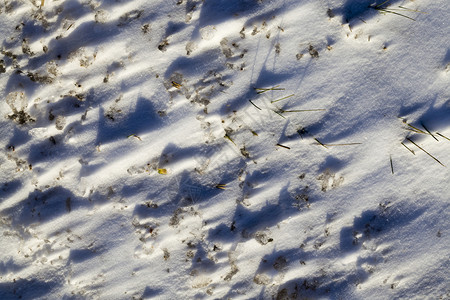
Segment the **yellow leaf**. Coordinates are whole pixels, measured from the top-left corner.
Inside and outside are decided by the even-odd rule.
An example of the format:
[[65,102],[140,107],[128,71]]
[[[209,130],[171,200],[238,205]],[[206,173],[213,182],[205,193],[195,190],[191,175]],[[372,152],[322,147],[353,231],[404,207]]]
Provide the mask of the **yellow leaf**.
[[163,168],[159,168],[158,171],[159,174],[166,175],[167,174],[167,170]]

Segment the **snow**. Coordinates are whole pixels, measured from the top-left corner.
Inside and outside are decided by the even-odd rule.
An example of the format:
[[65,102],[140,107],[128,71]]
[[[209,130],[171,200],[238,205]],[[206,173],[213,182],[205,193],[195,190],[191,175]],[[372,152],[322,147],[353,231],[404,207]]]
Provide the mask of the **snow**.
[[6,0],[0,4],[1,59],[0,144],[0,299],[449,299],[448,235],[450,142],[450,8],[445,0],[388,1],[342,0],[143,1],[47,0],[41,8],[38,0]]

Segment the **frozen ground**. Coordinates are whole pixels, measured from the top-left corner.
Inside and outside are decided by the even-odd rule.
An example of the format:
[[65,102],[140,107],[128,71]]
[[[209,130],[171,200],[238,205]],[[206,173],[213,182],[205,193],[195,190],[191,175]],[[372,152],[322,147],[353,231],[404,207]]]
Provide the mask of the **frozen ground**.
[[46,0],[42,9],[38,0],[5,0],[0,2],[0,31],[2,39],[0,63],[0,230],[0,299],[430,299],[449,299],[450,100],[450,6],[448,0],[382,1],[356,0],[98,0]]

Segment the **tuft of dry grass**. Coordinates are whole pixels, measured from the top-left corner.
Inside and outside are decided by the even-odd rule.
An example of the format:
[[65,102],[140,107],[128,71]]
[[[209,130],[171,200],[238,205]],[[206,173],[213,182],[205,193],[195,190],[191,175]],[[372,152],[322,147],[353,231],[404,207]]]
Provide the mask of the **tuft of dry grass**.
[[370,5],[369,7],[374,9],[378,11],[383,14],[388,14],[388,13],[404,17],[413,21],[417,21],[416,20],[402,13],[407,12],[426,13],[424,12],[407,8],[403,6],[398,6],[397,8],[393,8],[389,7],[390,3],[389,5],[390,0],[387,0],[377,5]]

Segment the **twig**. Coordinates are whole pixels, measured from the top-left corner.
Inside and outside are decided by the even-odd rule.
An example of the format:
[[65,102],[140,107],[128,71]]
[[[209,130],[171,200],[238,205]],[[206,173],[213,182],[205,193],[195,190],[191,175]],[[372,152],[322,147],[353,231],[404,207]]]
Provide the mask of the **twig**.
[[290,147],[282,145],[278,143],[275,145],[286,149],[292,149]]
[[445,165],[441,163],[441,162],[428,152],[422,148],[409,138],[406,139],[408,140],[416,146],[427,154],[436,161],[440,164],[445,167]]
[[75,24],[73,23],[71,24],[70,24],[68,28],[67,27],[66,32]]

